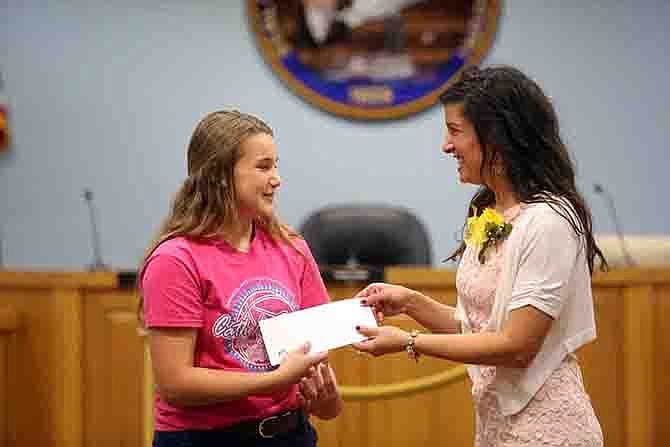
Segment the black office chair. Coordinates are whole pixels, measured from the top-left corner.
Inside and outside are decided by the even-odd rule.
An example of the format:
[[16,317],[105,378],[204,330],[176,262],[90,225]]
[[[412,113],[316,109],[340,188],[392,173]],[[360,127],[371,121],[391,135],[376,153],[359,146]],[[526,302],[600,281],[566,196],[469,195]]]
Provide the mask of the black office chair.
[[408,210],[397,206],[362,204],[343,204],[328,206],[316,211],[303,222],[299,230],[308,243],[318,264],[323,267],[336,265],[354,267],[362,266],[381,267],[395,265],[430,265],[432,261],[431,243],[426,229],[416,216]]

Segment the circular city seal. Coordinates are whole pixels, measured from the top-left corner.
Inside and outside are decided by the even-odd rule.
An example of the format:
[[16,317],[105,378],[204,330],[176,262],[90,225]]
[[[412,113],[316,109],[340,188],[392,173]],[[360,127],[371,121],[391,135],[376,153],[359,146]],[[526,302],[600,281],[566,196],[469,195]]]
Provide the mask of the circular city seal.
[[465,66],[479,63],[491,47],[501,9],[501,0],[247,0],[248,15],[263,57],[292,90],[311,103],[334,114],[355,119],[375,120],[394,119],[424,110],[437,102],[439,96]]

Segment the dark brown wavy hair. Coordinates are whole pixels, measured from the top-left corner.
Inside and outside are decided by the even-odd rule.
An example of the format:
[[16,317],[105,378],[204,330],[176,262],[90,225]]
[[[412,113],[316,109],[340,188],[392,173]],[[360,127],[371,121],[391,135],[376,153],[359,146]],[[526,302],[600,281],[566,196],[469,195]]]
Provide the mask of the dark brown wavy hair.
[[[274,135],[272,129],[261,120],[253,116],[236,111],[218,111],[207,114],[197,125],[192,135],[187,152],[187,163],[188,175],[173,199],[170,212],[162,224],[158,233],[147,249],[140,267],[140,279],[146,263],[151,254],[162,243],[178,236],[203,240],[221,238],[223,230],[237,223],[239,219],[233,175],[235,166],[242,155],[240,147],[245,139],[258,134]],[[267,219],[259,219],[254,223],[264,229],[273,239],[287,242],[299,251],[291,242],[298,234],[282,223],[274,215]],[[141,288],[139,288],[140,299],[138,309],[138,317],[143,320],[143,300]]]
[[[492,168],[494,163],[500,162],[518,200],[523,203],[546,202],[569,223],[577,235],[582,236],[586,243],[588,265],[592,274],[594,269],[594,258],[599,257],[601,270],[607,269],[607,263],[593,236],[591,212],[576,186],[574,167],[567,148],[560,136],[558,118],[550,99],[546,96],[538,84],[516,68],[508,66],[480,68],[474,66],[465,69],[459,79],[439,97],[442,105],[461,104],[463,108],[463,115],[473,126],[482,148],[482,172]],[[485,208],[494,205],[495,193],[485,184],[476,191],[469,205],[467,216],[472,216],[475,209],[480,213]],[[466,248],[462,241],[460,245],[446,260],[458,261]],[[566,199],[572,210],[565,204]]]

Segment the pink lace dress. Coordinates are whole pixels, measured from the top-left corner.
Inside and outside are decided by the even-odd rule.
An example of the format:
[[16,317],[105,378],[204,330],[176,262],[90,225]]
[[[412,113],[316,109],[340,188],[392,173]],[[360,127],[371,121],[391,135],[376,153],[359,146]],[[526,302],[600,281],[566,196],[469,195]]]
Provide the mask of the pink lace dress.
[[[475,447],[549,446],[573,446],[586,447],[603,445],[603,435],[589,398],[585,391],[579,366],[574,355],[569,355],[547,380],[530,402],[521,412],[510,416],[503,416],[498,406],[494,381],[496,373],[495,366],[473,366],[471,373],[473,384],[472,392],[476,411],[476,424]],[[486,263],[481,265],[474,250],[467,249],[459,265],[456,282],[459,296],[474,332],[482,331],[489,319],[502,266],[503,241],[487,251]],[[512,221],[523,209],[516,207],[505,213],[505,221]]]

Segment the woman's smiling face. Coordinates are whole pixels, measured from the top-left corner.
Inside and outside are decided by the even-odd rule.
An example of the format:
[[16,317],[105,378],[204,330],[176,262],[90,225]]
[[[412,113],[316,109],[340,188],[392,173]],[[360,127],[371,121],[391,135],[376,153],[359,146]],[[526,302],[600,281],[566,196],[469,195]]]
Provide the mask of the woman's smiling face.
[[482,151],[481,146],[473,125],[463,116],[463,108],[462,104],[448,104],[444,106],[446,129],[446,135],[442,150],[445,154],[451,154],[458,162],[458,168],[459,178],[462,183],[481,184],[485,182],[482,176]]

